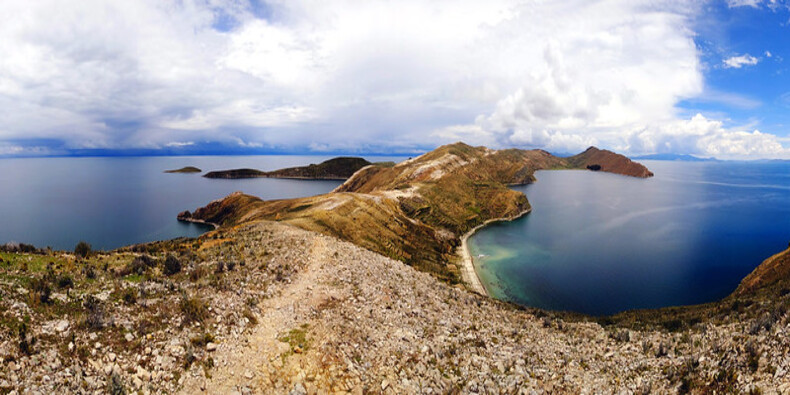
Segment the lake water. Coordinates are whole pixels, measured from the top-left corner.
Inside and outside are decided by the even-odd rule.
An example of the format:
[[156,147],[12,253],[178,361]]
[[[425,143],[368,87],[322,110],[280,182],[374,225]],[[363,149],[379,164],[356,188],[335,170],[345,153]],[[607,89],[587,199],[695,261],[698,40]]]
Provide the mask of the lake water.
[[556,310],[567,310],[596,315],[610,314],[630,309],[692,304],[714,301],[732,292],[743,278],[765,259],[786,248],[790,239],[790,162],[750,163],[728,162],[699,163],[643,161],[656,175],[651,179],[642,179],[585,171],[539,171],[536,184],[514,188],[528,195],[533,211],[521,219],[484,228],[469,240],[481,280],[492,295],[524,305]]
[[[199,156],[193,157],[34,158],[0,159],[0,243],[14,241],[70,251],[80,239],[89,242],[96,249],[111,249],[131,244],[186,236],[195,237],[206,231],[206,227],[177,221],[176,215],[183,210],[193,210],[237,190],[266,199],[277,199],[310,196],[329,192],[341,183],[337,181],[267,179],[242,179],[238,180],[208,179],[199,174],[165,174],[164,170],[192,166],[208,171],[245,167],[267,170],[318,163],[331,157],[315,156]],[[369,157],[371,161],[399,161],[405,158]]]

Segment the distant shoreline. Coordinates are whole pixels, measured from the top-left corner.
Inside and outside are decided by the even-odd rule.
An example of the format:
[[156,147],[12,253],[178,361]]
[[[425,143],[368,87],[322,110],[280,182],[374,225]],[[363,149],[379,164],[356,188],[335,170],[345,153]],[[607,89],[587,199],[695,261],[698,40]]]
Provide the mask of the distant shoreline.
[[471,290],[479,294],[486,296],[491,297],[487,290],[484,286],[476,270],[474,263],[474,259],[469,248],[468,239],[479,230],[488,225],[495,222],[507,222],[515,220],[531,212],[531,207],[512,217],[490,219],[468,231],[461,238],[461,245],[459,248],[458,253],[461,258],[461,268],[462,278]]
[[191,218],[178,218],[178,221],[188,222],[197,224],[208,225],[212,226],[215,230],[221,227],[217,224],[212,222],[208,222],[203,220]]

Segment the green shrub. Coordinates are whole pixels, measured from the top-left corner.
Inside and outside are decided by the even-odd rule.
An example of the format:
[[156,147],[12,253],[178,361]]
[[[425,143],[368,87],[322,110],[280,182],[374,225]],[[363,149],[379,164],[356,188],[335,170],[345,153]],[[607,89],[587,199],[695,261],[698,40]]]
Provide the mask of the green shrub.
[[179,259],[173,255],[168,255],[165,261],[163,269],[164,274],[170,276],[179,273],[182,269],[181,263]]
[[84,241],[80,241],[75,247],[74,251],[77,256],[85,258],[86,257],[90,255],[92,249],[90,244]]
[[207,344],[215,341],[215,337],[212,334],[208,333],[204,333],[203,335],[198,335],[200,336],[193,337],[190,339],[190,343],[194,346],[199,347],[203,347]]
[[121,272],[121,275],[125,276],[130,275],[140,275],[144,274],[147,270],[155,265],[155,262],[153,258],[147,255],[142,255],[137,257],[127,264]]
[[43,278],[33,278],[30,282],[31,297],[33,303],[50,304],[51,302],[51,288],[47,279]]
[[122,379],[117,373],[113,373],[110,378],[107,385],[107,393],[114,395],[126,395],[127,392]]
[[137,301],[138,296],[138,292],[135,288],[129,287],[128,287],[123,290],[121,294],[121,298],[124,302],[124,303],[128,305],[132,305],[136,303]]
[[190,297],[183,293],[180,303],[180,308],[184,316],[184,323],[186,324],[194,322],[203,322],[208,316],[208,307],[205,301],[196,296],[194,297]]
[[102,329],[106,324],[106,319],[104,309],[100,300],[89,294],[83,303],[83,306],[86,314],[84,324],[89,329]]
[[57,281],[57,285],[59,289],[68,288],[73,288],[74,283],[72,277],[66,274],[63,274],[58,277]]

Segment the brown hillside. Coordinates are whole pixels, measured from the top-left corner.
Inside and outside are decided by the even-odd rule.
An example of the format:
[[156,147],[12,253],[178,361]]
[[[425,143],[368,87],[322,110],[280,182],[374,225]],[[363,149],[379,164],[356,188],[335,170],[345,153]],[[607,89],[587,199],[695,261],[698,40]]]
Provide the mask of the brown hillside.
[[631,160],[625,156],[619,155],[607,150],[601,150],[595,147],[590,147],[584,152],[574,156],[567,158],[569,163],[574,167],[581,168],[597,169],[601,171],[614,173],[644,178],[652,177],[653,173],[648,170],[645,166]]
[[746,277],[742,281],[734,294],[739,295],[753,292],[760,288],[770,286],[782,281],[786,281],[790,280],[790,248],[787,249],[768,258]]

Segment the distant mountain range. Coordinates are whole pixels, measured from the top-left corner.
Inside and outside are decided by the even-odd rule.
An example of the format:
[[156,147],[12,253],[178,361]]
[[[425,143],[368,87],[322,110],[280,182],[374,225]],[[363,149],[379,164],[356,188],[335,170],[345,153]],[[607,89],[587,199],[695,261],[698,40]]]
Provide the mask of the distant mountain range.
[[654,154],[644,155],[632,157],[632,159],[639,160],[652,160],[675,161],[698,162],[708,162],[719,161],[714,158],[702,158],[690,155],[682,154],[677,154],[665,153],[663,154]]

